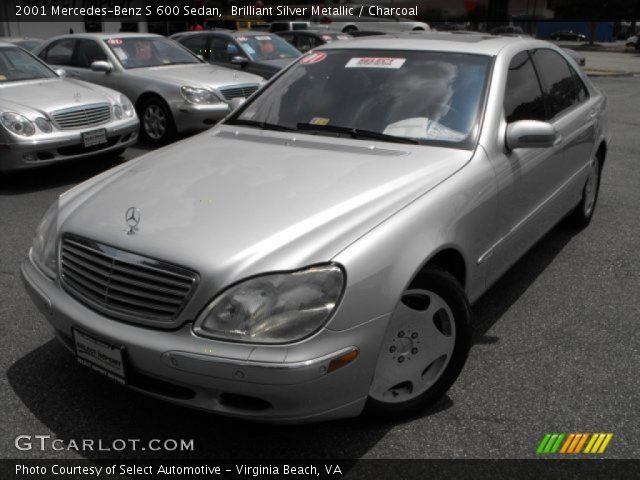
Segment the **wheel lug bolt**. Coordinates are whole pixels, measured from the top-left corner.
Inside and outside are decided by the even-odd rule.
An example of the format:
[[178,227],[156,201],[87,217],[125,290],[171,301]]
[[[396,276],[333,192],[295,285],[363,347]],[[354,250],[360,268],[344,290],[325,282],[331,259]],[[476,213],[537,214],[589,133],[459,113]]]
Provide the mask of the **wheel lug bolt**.
[[415,347],[413,348],[412,348],[411,352],[412,354],[416,354],[418,353],[418,349]]
[[389,350],[392,354],[393,353],[398,349],[394,346],[391,346]]
[[418,337],[418,333],[417,332],[413,332],[415,333],[412,333],[411,337],[412,339],[416,339]]
[[405,336],[405,332],[403,331],[399,331],[398,333],[398,337],[401,338]]
[[404,356],[400,356],[398,359],[399,364],[400,363],[404,362],[405,358]]

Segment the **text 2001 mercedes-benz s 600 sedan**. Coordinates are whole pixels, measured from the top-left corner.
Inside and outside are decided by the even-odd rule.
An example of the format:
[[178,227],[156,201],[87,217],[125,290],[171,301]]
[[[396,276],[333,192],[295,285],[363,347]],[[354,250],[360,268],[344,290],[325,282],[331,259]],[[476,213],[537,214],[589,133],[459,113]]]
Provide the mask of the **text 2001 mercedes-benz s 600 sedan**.
[[326,46],[302,57],[214,129],[114,168],[64,193],[45,215],[22,271],[28,290],[62,342],[83,363],[132,388],[169,401],[231,415],[274,421],[312,421],[356,415],[366,406],[391,415],[414,411],[442,396],[461,372],[470,345],[470,305],[549,228],[568,215],[575,226],[587,226],[593,214],[608,143],[605,99],[563,51],[546,42],[531,39],[433,33],[357,41]]

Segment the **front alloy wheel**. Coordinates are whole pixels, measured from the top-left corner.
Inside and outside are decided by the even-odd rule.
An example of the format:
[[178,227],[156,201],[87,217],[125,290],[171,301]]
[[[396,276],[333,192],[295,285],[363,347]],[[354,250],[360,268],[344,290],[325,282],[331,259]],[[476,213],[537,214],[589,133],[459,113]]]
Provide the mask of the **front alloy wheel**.
[[159,145],[167,142],[174,136],[175,129],[171,113],[167,106],[159,99],[149,99],[143,103],[140,107],[139,115],[141,119],[141,132],[144,139],[151,143]]
[[448,272],[435,268],[429,268],[402,295],[391,317],[379,357],[369,395],[369,406],[382,413],[401,414],[411,413],[433,403],[447,391],[459,374],[467,357],[470,344],[470,308],[464,292],[458,283]]

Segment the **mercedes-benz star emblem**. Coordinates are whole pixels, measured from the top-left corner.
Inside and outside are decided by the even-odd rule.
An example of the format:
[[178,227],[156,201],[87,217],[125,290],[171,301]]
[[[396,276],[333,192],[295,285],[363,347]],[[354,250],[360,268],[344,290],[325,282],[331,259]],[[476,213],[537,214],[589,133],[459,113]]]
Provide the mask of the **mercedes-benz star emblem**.
[[75,92],[73,96],[75,101],[80,103],[82,96],[80,92]]
[[141,214],[139,209],[135,207],[131,207],[127,209],[125,216],[125,220],[129,228],[126,235],[131,235],[135,234],[138,229],[138,225],[140,222]]

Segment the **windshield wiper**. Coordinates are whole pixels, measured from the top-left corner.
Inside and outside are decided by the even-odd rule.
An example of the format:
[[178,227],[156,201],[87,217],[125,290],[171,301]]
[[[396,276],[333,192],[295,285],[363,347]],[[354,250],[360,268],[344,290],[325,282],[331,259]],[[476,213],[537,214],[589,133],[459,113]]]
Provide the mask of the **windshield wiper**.
[[387,142],[413,144],[420,144],[420,142],[411,138],[394,136],[378,132],[354,128],[329,125],[321,125],[306,123],[297,123],[297,129],[305,131],[331,132],[350,135],[351,137],[356,139],[360,138],[373,139]]
[[226,123],[229,125],[235,125],[250,126],[260,128],[264,130],[291,131],[295,131],[296,129],[277,124],[275,124],[248,119],[236,119]]

